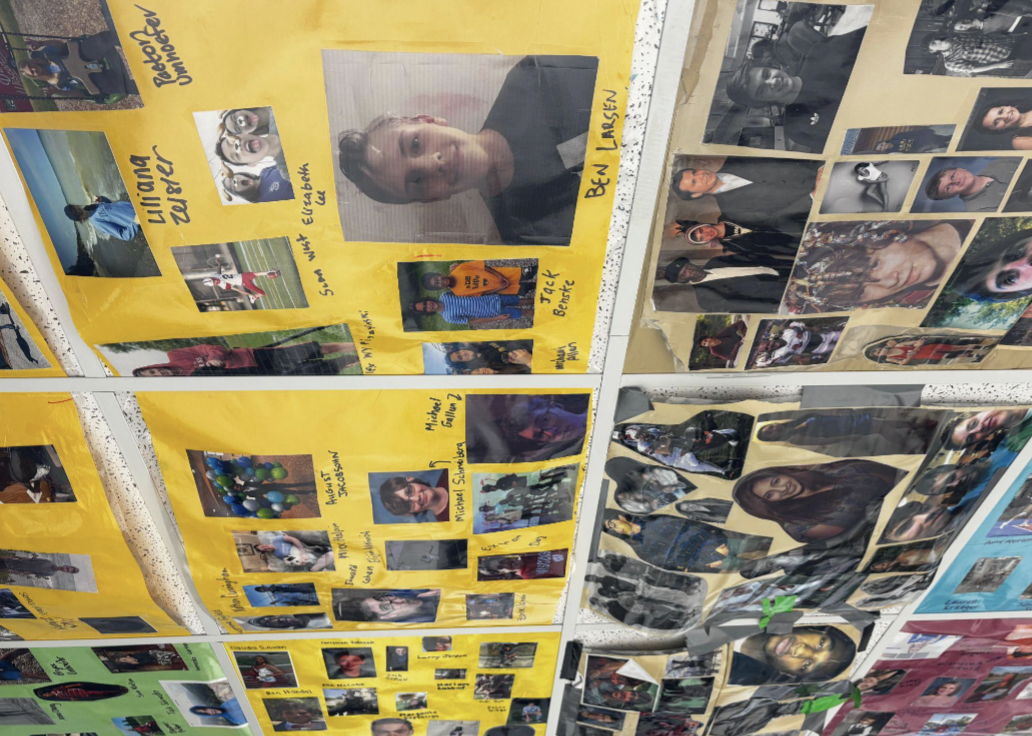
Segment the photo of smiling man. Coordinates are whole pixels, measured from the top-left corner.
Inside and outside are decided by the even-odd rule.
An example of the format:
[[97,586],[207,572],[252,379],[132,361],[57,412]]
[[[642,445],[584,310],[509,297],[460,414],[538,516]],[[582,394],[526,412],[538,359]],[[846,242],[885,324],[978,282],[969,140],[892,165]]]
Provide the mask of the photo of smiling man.
[[332,589],[332,607],[336,621],[367,622],[416,623],[430,623],[435,622],[441,591],[436,589],[352,589]]
[[751,685],[826,681],[834,679],[846,671],[856,655],[856,644],[844,630],[833,626],[803,626],[793,628],[790,634],[759,633],[742,640],[732,657],[729,685]]
[[424,523],[445,522],[450,520],[449,476],[447,470],[432,469],[408,472],[385,472],[369,474],[370,499],[372,503],[374,523],[381,524]]
[[451,54],[387,53],[323,50],[323,57],[339,212],[346,241],[503,244],[512,245],[570,245],[584,166],[598,59],[584,56],[486,56]]
[[911,208],[913,213],[938,212],[996,212],[1000,207],[1009,186],[1021,162],[1020,158],[945,157],[935,159],[931,162]]

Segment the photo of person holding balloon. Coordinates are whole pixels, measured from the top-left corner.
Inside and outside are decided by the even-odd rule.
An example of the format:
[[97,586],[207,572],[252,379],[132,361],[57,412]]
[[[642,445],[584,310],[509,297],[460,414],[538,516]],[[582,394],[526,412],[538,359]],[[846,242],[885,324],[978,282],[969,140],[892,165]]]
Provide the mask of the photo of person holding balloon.
[[241,455],[188,450],[187,455],[205,516],[272,519],[313,518],[320,516],[312,457],[308,455]]

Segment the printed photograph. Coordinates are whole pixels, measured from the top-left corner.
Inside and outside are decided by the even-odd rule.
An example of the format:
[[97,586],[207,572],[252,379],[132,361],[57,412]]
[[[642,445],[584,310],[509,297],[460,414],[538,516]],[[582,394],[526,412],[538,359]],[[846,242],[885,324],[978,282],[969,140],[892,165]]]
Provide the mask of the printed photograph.
[[885,155],[928,153],[946,153],[957,126],[952,124],[938,125],[906,125],[883,127],[853,128],[846,130],[841,155]]
[[[428,721],[426,736],[478,736],[480,721]],[[511,736],[519,736],[517,733]]]
[[820,210],[821,214],[900,212],[909,191],[920,162],[916,160],[888,160],[875,159],[867,161],[836,162],[827,178],[828,183],[821,202]]
[[1032,533],[1032,477],[1024,481],[995,522],[988,535],[989,537],[1026,536]]
[[578,465],[565,465],[541,470],[519,473],[475,473],[473,477],[474,533],[481,534],[548,525],[572,520],[579,469]]
[[591,401],[591,393],[565,394],[467,394],[465,423],[468,462],[474,464],[534,462],[578,455],[583,450]]
[[1007,190],[1022,160],[1016,157],[995,158],[979,157],[938,157],[931,161],[911,207],[911,212],[918,213],[980,213],[991,213],[999,210]]
[[706,616],[709,621],[721,618],[736,618],[748,613],[762,616],[764,612],[763,604],[780,596],[795,596],[795,607],[800,608],[816,608],[846,601],[864,580],[864,576],[846,573],[835,575],[792,575],[766,580],[747,582],[724,590]]
[[26,333],[25,325],[0,292],[0,370],[16,370],[39,369],[51,367],[49,362],[44,356],[39,347]]
[[104,132],[19,129],[5,128],[4,133],[64,272],[69,276],[124,278],[161,276],[160,271],[154,258]]
[[598,59],[584,56],[517,56],[324,50],[322,55],[339,215],[346,240],[373,242],[455,243],[495,245],[570,245],[584,167]]
[[83,617],[78,620],[89,626],[101,634],[107,635],[124,634],[155,634],[158,630],[140,616],[124,616],[122,617]]
[[[379,715],[379,709],[376,688],[356,688],[354,689],[324,689],[323,694],[326,701],[327,715],[331,717],[366,715]],[[303,730],[297,728],[293,730]]]
[[0,649],[0,685],[22,685],[46,683],[52,682],[43,667],[29,649]]
[[999,342],[1000,345],[1017,346],[1032,346],[1032,306],[1027,308]]
[[723,411],[703,411],[677,425],[634,423],[619,424],[614,428],[611,440],[645,457],[685,472],[716,475],[730,480],[738,477],[741,473],[753,427],[753,417],[743,413]]
[[[430,623],[436,620],[441,591],[437,589],[342,589],[334,588],[332,592],[332,604],[334,617],[338,621],[367,622],[420,623]],[[388,671],[405,671],[403,670],[390,670],[391,660],[389,655],[388,660]],[[407,667],[407,651],[404,659]]]
[[39,700],[55,702],[93,702],[117,698],[127,694],[129,690],[126,686],[107,683],[76,681],[71,681],[34,688],[33,692]]
[[801,2],[768,3],[761,0],[739,0],[710,110],[704,143],[822,153],[849,81],[873,11],[872,5],[823,5]]
[[232,620],[244,631],[321,630],[332,629],[332,624],[328,616],[321,612],[308,613],[272,614],[268,615],[245,617],[236,617]]
[[759,415],[756,420],[756,440],[760,442],[799,447],[835,457],[862,457],[888,455],[925,455],[933,445],[940,425],[947,413],[940,410],[913,408],[870,408],[858,409],[841,408],[833,409],[790,411]]
[[477,561],[477,581],[510,580],[528,580],[554,578],[565,578],[569,554],[567,549],[558,550],[485,556],[480,557]]
[[205,516],[273,519],[314,518],[320,514],[312,455],[249,455],[187,450],[187,456]]
[[259,652],[251,652],[237,651],[231,652],[246,689],[296,688],[298,684],[289,652],[285,650],[270,650]]
[[408,664],[409,660],[409,647],[388,646],[386,649],[387,672],[407,672],[409,668]]
[[429,343],[423,343],[424,375],[484,375],[509,374],[520,375],[532,373],[533,347],[533,340],[511,340],[505,341]]
[[973,220],[910,220],[906,221],[853,221],[812,223],[806,231],[781,309],[783,314],[808,314],[891,307],[917,309],[926,307],[951,270],[973,225]]
[[[1003,151],[1032,149],[1032,89],[1017,87],[987,87],[981,89],[969,117],[968,122],[958,145],[958,151]],[[1025,6],[1021,14],[1029,12],[1023,0],[1008,0],[1004,3],[994,1],[993,5]],[[1015,13],[1011,17],[1013,21],[1019,14]]]
[[[895,366],[908,366],[971,365],[978,364],[987,357],[998,344],[1003,344],[999,337],[969,335],[927,334],[913,335],[905,334],[885,338],[869,344],[864,348],[863,355],[869,361],[876,364]],[[851,336],[847,332],[847,339]]]
[[908,671],[901,669],[870,669],[857,683],[858,689],[863,693],[871,693],[872,696],[889,694],[903,679]]
[[174,247],[171,251],[192,297],[200,312],[219,312],[264,309],[298,309],[309,307],[287,237],[202,245]]
[[230,205],[271,202],[295,199],[286,159],[273,110],[270,106],[255,107],[193,113],[195,125],[222,204]]
[[703,679],[697,678],[685,678],[681,679],[662,679],[662,685],[657,707],[657,712],[667,712],[693,714],[704,714],[714,687],[714,680],[710,678]]
[[900,632],[886,645],[882,656],[892,659],[937,659],[956,642],[960,641],[961,636],[933,634],[911,634]]
[[434,679],[447,681],[452,680],[465,680],[467,676],[467,669],[457,669],[451,668],[441,669],[435,669]]
[[369,474],[369,484],[374,524],[430,523],[450,521],[449,473],[447,469],[431,469],[406,472],[382,472]]
[[922,691],[920,697],[913,701],[913,705],[919,707],[931,707],[941,709],[951,708],[960,702],[976,680],[976,678],[965,678],[937,677]]
[[511,698],[515,675],[511,674],[476,674],[473,696],[474,700],[507,700]]
[[502,669],[533,668],[537,644],[532,642],[483,642],[480,646],[478,665],[481,669]]
[[724,655],[719,650],[695,657],[689,654],[677,654],[668,658],[664,677],[672,679],[698,677],[710,677],[718,675]]
[[1008,330],[1019,320],[1032,301],[1032,270],[1026,269],[1032,253],[1032,217],[986,218],[920,326],[932,328],[943,327],[976,330]]
[[547,722],[550,700],[546,698],[513,698],[510,707],[508,724],[543,724]]
[[940,540],[927,540],[908,544],[888,546],[878,548],[865,568],[866,571],[874,573],[910,572],[918,572],[936,569],[945,551],[947,545]]
[[249,604],[253,607],[264,607],[283,606],[287,607],[318,606],[320,602],[315,587],[313,583],[284,583],[280,584],[250,585],[242,586]]
[[4,584],[49,589],[96,593],[97,589],[89,555],[54,553],[46,553],[4,549],[0,549],[0,585]]
[[426,692],[413,692],[411,693],[395,693],[396,711],[401,712],[415,710],[425,710],[428,708]]
[[432,261],[398,264],[398,281],[404,331],[450,331],[476,329],[517,329],[533,327],[537,275],[537,259],[508,259],[453,262]]
[[112,719],[112,724],[127,736],[135,736],[138,734],[146,734],[149,736],[166,736],[166,732],[159,727],[157,720],[152,716],[146,715],[144,716],[137,716],[117,717]]
[[1024,685],[1032,676],[1032,667],[994,667],[990,672],[972,692],[964,703],[997,702],[1005,699],[1020,686]]
[[888,607],[901,605],[915,601],[931,584],[933,573],[897,576],[875,579],[861,585],[860,590],[867,596],[856,601],[856,607],[863,609],[881,609]]
[[[906,477],[907,472],[882,463],[861,459],[849,459],[826,463],[791,466],[773,466],[748,473],[735,484],[732,494],[733,501],[748,515],[776,522],[793,539],[804,544],[850,535],[859,528],[873,526],[867,515],[867,508],[874,501],[881,501]],[[905,538],[891,541],[911,541]]]
[[602,512],[602,532],[626,544],[640,559],[661,569],[676,572],[702,573],[707,572],[731,572],[741,569],[750,561],[765,557],[772,543],[772,538],[735,532],[672,515],[660,514],[645,516],[630,515],[615,509],[607,508]]
[[14,592],[8,588],[0,589],[0,619],[35,619],[36,617],[18,598]]
[[1003,733],[1027,733],[1032,732],[1032,714],[1015,715],[1003,728]]
[[189,668],[173,644],[151,644],[92,648],[92,651],[111,673],[117,673],[161,671],[185,671]]
[[334,554],[327,531],[306,530],[302,531],[239,531],[231,532],[244,573],[272,572],[277,573],[334,571],[335,567]]
[[766,632],[752,635],[736,643],[736,649],[732,656],[729,680],[729,684],[743,686],[813,682],[832,680],[847,672],[856,654],[856,645],[846,632],[834,626],[795,626],[789,634],[775,634]]
[[856,709],[850,711],[835,729],[831,732],[831,736],[877,736],[892,718],[895,713],[889,712],[876,712]]
[[160,684],[190,727],[212,727],[235,728],[247,725],[247,718],[227,679],[205,682],[173,681],[161,681]]
[[423,636],[421,642],[423,652],[443,652],[452,651],[453,645],[453,639],[449,634],[442,636]]
[[907,74],[927,74],[960,77],[1026,77],[1032,68],[1028,47],[1028,20],[1024,16],[1025,3],[994,0],[988,2],[964,3],[949,7],[937,2],[921,2],[907,47],[903,71]]
[[0,504],[43,503],[73,502],[77,500],[66,472],[55,448],[51,445],[0,448]]
[[1027,160],[1021,170],[1011,194],[1007,199],[1002,211],[1005,213],[1013,213],[1028,212],[1032,211],[1032,167],[1028,166]]
[[1,89],[4,99],[3,112],[33,112],[119,110],[143,107],[137,84],[125,60],[125,54],[105,0],[55,0],[44,7],[30,0],[3,0],[0,4],[0,17],[4,31],[4,81]]
[[426,571],[467,569],[468,565],[468,539],[459,540],[385,541],[385,562],[387,571]]
[[893,511],[879,540],[879,544],[899,543],[939,537],[951,531],[964,516],[932,501],[905,500]]
[[513,618],[515,598],[514,593],[495,593],[491,594],[469,594],[465,595],[466,603],[466,620],[509,620]]
[[848,321],[848,317],[826,317],[799,319],[766,319],[761,321],[745,366],[745,370],[764,370],[789,367],[793,368],[822,365],[829,363]]
[[327,676],[331,679],[346,679],[376,677],[376,666],[371,647],[351,647],[347,648],[322,648],[322,654],[327,672]]
[[637,666],[627,667],[634,664],[631,660],[605,656],[588,655],[584,672],[585,682],[582,697],[583,704],[641,713],[648,713],[652,711],[660,690],[659,684],[624,673],[622,669],[637,671]]
[[333,375],[362,373],[356,346],[346,323],[284,331],[248,333],[194,338],[170,338],[161,340],[103,344],[94,346],[119,375],[131,375],[140,377],[183,376],[210,376]]
[[[264,699],[263,702],[269,718],[273,722],[273,731],[304,731],[327,730],[325,718],[318,697],[293,697],[287,698]],[[329,708],[329,699],[326,704]]]
[[984,557],[976,560],[967,574],[954,590],[954,594],[988,593],[993,592],[1000,588],[1022,560],[1022,557]]
[[693,347],[689,357],[689,370],[728,370],[737,367],[739,363],[739,354],[748,331],[748,316],[740,314],[726,315],[713,315],[708,314],[696,316]]
[[626,713],[599,707],[581,704],[577,709],[576,719],[578,723],[588,724],[601,727],[607,730],[622,730],[626,719]]

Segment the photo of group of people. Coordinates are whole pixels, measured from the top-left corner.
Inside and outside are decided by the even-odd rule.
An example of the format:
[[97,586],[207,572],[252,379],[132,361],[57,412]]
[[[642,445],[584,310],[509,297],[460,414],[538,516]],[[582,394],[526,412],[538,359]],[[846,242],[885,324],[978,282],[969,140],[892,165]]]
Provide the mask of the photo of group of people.
[[572,520],[579,469],[577,465],[566,465],[543,470],[524,473],[505,473],[473,474],[475,516],[474,533],[478,534],[559,523]]
[[508,340],[502,341],[429,343],[423,343],[424,373],[429,374],[463,375],[526,374],[532,373],[533,350],[533,340]]

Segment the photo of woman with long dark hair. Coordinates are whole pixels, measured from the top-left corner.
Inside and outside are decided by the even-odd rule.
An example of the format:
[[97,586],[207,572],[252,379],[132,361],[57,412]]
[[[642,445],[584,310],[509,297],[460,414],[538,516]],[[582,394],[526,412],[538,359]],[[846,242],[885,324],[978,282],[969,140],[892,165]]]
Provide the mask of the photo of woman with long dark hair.
[[777,466],[750,472],[737,482],[732,493],[733,500],[747,513],[756,517],[777,522],[790,537],[800,542],[831,539],[863,525],[873,523],[877,509],[869,514],[869,507],[876,504],[879,509],[883,499],[904,476],[905,472],[884,464],[867,460],[843,460],[830,463],[799,466]]
[[972,111],[967,128],[957,150],[964,151],[1013,150],[1032,150],[1032,91],[1022,88],[994,88],[982,90]]
[[603,531],[629,545],[640,559],[663,569],[681,572],[718,572],[738,569],[746,560],[762,558],[770,548],[771,538],[737,533],[674,516],[660,515],[642,517],[626,514],[614,509],[605,509],[603,516]]
[[624,510],[633,514],[645,515],[672,504],[678,501],[694,490],[696,486],[671,469],[653,465],[647,465],[626,457],[616,457],[607,461],[605,468],[607,474],[617,485],[612,499]]

